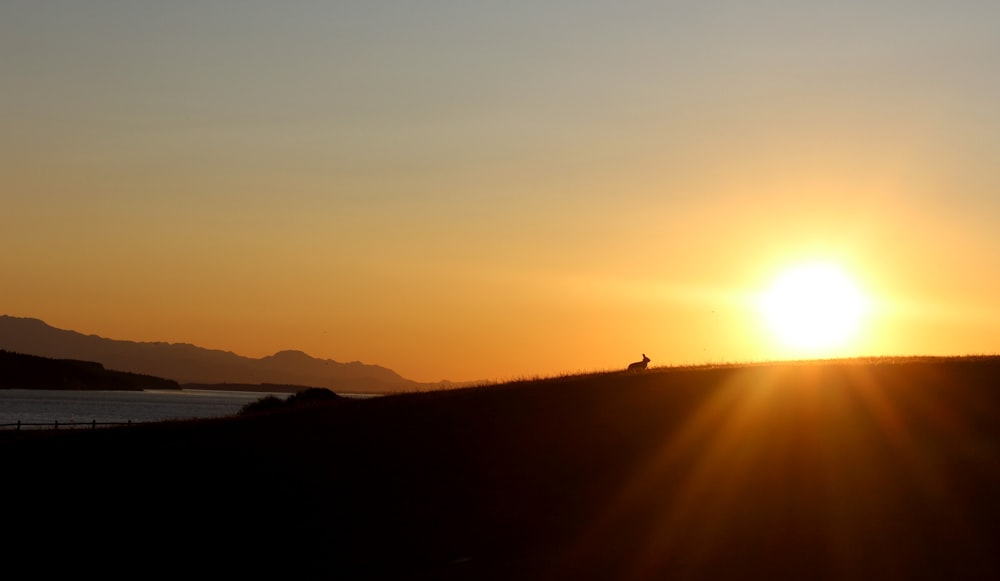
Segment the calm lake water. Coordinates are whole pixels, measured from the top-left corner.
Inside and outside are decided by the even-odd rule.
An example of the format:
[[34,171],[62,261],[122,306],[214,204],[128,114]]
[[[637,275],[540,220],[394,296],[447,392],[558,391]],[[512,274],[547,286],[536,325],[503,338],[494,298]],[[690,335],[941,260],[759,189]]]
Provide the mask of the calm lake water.
[[208,418],[234,415],[246,404],[270,395],[286,399],[288,393],[275,393],[196,390],[102,391],[16,390],[0,390],[0,424],[45,422],[50,423],[57,421],[61,424],[99,422],[145,422],[178,419]]

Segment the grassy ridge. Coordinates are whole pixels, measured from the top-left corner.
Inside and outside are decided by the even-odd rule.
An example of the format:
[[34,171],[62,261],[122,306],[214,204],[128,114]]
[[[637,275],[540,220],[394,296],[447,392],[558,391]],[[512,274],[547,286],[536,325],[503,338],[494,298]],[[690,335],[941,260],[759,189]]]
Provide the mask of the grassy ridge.
[[225,577],[457,579],[987,578],[1000,570],[1000,358],[836,362],[655,370],[638,374],[608,373],[325,404],[236,419],[156,424],[121,430],[52,434],[0,434],[6,497],[15,499],[2,544],[13,561],[40,552],[61,557],[44,560],[47,574],[94,570],[111,577],[143,571]]

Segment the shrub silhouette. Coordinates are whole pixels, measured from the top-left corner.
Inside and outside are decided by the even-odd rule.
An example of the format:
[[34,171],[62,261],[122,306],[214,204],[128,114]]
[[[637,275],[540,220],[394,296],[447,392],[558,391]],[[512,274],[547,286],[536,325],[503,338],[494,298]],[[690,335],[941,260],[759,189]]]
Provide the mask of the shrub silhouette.
[[286,402],[275,396],[269,394],[268,396],[246,404],[240,410],[239,415],[243,415],[271,411],[283,408]]
[[326,402],[341,399],[338,395],[326,388],[309,388],[292,395],[285,400],[285,405],[298,405],[315,403],[320,402]]
[[283,400],[273,395],[269,395],[243,406],[238,415],[243,415],[274,411],[291,407],[333,401],[342,398],[327,388],[309,388],[294,394]]

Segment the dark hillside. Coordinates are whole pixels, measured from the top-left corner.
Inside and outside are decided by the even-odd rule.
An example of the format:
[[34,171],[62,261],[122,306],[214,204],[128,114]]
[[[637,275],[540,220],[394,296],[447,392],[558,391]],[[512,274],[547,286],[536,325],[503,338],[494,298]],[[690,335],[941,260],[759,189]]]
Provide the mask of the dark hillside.
[[103,365],[95,362],[63,359],[54,359],[0,350],[0,389],[42,389],[65,390],[125,390],[134,391],[146,389],[181,389],[175,381],[147,375],[105,369]]
[[986,579],[1000,572],[1000,358],[652,370],[647,373],[582,376],[470,389],[341,401],[225,420],[159,424],[72,433],[0,433],[5,498],[12,500],[2,535],[6,567],[31,566],[46,576],[93,571],[103,577],[193,575],[199,578],[456,579]]

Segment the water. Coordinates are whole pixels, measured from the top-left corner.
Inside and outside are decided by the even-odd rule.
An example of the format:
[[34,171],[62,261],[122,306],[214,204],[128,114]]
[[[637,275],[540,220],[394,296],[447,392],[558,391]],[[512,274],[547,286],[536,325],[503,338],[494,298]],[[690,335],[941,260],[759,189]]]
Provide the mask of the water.
[[246,404],[269,395],[285,398],[288,393],[274,393],[198,390],[105,391],[20,390],[0,390],[0,425],[21,423],[71,423],[138,422],[219,417],[235,415]]

